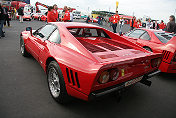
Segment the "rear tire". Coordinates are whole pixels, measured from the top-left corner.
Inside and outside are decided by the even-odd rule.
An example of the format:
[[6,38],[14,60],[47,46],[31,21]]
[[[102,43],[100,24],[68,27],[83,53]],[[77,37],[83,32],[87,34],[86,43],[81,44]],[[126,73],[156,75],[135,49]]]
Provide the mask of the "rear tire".
[[142,47],[148,51],[153,52],[151,48],[147,47]]
[[62,74],[61,70],[58,63],[55,61],[51,61],[47,69],[47,74],[48,86],[51,94],[54,99],[59,103],[63,104],[69,102],[70,98],[70,97],[67,92],[65,84],[64,78]]
[[27,57],[29,56],[29,54],[26,50],[24,41],[21,36],[20,41],[20,51],[22,55],[22,56]]

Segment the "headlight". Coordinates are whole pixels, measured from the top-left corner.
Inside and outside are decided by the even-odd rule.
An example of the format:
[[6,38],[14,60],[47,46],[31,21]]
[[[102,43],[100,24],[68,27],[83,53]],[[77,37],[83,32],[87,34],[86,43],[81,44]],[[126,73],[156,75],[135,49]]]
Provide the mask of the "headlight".
[[110,72],[110,79],[114,81],[115,79],[116,81],[119,76],[119,72],[118,69],[112,69]]
[[98,80],[98,81],[100,84],[104,84],[108,82],[109,80],[109,72],[108,71],[104,71],[103,74],[102,72]]
[[151,63],[152,68],[159,67],[159,66],[161,62],[161,58],[155,58],[157,59],[153,59],[152,58]]

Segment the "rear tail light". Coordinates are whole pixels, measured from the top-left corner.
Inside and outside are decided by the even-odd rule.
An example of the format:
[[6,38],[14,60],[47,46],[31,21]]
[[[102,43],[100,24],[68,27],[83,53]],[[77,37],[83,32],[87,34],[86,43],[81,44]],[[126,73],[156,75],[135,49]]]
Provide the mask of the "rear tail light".
[[98,81],[100,84],[104,84],[108,82],[109,80],[109,76],[110,76],[108,71],[104,71],[103,74],[102,72],[98,80]]
[[151,63],[152,68],[159,67],[159,66],[161,62],[161,58],[155,58],[157,59],[153,59],[152,58]]
[[102,73],[101,74],[98,80],[98,81],[100,84],[104,84],[108,82],[109,81],[114,81],[118,79],[119,75],[119,70],[117,69],[109,69],[111,70],[105,71]]
[[114,69],[110,71],[110,79],[114,81],[115,79],[116,81],[119,76],[119,72],[118,69]]

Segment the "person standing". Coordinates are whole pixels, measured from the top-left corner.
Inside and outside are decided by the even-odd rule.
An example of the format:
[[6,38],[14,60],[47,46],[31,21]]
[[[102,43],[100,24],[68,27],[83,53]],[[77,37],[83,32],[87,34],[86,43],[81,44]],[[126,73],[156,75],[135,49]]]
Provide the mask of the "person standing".
[[141,20],[139,18],[137,21],[136,28],[141,28],[142,26]]
[[5,37],[3,30],[4,20],[5,18],[3,9],[0,3],[0,38],[3,37]]
[[136,25],[136,17],[134,15],[133,17],[130,21],[130,26],[132,31],[135,27]]
[[124,19],[125,18],[121,17],[119,22],[120,28],[119,34],[122,34],[122,30],[124,23]]
[[154,21],[156,22],[154,22],[152,27],[153,29],[158,30],[159,28],[159,23],[158,25],[157,20]]
[[116,11],[116,13],[112,18],[112,24],[113,32],[116,33],[117,33],[116,28],[117,30],[117,25],[120,19],[120,17],[118,13],[118,11]]
[[64,8],[65,13],[63,18],[62,21],[67,22],[71,21],[70,20],[70,13],[66,5]]
[[19,17],[20,22],[22,23],[23,21],[24,12],[22,7],[17,10]]
[[72,10],[69,6],[69,9],[68,9],[70,13],[70,22],[73,22],[73,15]]
[[58,7],[55,3],[53,6],[53,11],[56,21],[59,21],[59,17],[58,13],[57,9],[58,11]]
[[151,22],[149,18],[146,23],[146,29],[150,29],[151,26]]
[[159,25],[159,29],[163,30],[164,31],[166,25],[165,24],[163,20],[161,20],[161,23]]
[[171,15],[168,23],[167,22],[167,27],[166,31],[174,34],[175,32],[176,34],[176,29],[175,16]]
[[47,20],[47,22],[56,22],[56,18],[53,7],[51,6],[49,7],[48,7]]
[[90,15],[89,14],[86,20],[86,23],[89,23],[90,19]]
[[113,16],[110,16],[109,18],[110,28],[112,26]]
[[9,28],[10,26],[9,17],[8,13],[8,9],[4,4],[3,6],[3,10],[5,19],[4,24],[5,27],[6,25],[6,21],[8,25]]

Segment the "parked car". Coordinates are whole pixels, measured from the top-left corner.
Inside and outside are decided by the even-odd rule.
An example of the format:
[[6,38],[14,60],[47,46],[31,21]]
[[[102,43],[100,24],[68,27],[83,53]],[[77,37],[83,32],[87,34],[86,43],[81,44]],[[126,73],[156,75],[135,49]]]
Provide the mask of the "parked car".
[[176,73],[176,38],[174,34],[163,31],[157,30],[149,29],[139,28],[141,29],[136,29],[125,34],[124,37],[129,39],[131,41],[144,48],[149,51],[156,53],[163,53],[163,59],[159,69],[163,72],[170,73]]
[[45,14],[42,13],[36,13],[32,15],[32,19],[37,20],[39,20],[40,21],[42,16]]
[[147,79],[156,74],[159,73],[158,67],[161,61],[162,54],[152,53],[116,34],[103,28],[93,25],[84,23],[66,22],[53,22],[45,25],[36,30],[32,30],[32,27],[27,27],[26,30],[21,33],[20,42],[20,46],[21,54],[26,57],[30,54],[38,61],[43,68],[47,75],[48,84],[50,92],[53,98],[60,103],[66,103],[70,95],[71,96],[87,101],[106,94],[113,92],[118,91],[135,83],[140,82],[149,86],[150,86],[151,82]]
[[[90,18],[89,22],[96,23],[98,23],[98,19],[94,18]],[[84,18],[85,22],[87,19],[88,18]]]
[[[30,21],[32,20],[32,18],[30,14],[28,13],[24,13],[23,18],[23,20]],[[16,17],[18,20],[19,18],[19,16],[17,12]]]

